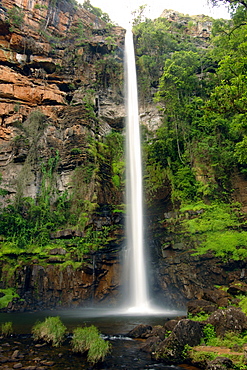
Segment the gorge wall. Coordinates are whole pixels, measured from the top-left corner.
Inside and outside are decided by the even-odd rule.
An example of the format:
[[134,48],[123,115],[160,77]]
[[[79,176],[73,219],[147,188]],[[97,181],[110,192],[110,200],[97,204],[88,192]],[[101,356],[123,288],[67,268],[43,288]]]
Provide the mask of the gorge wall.
[[[20,211],[23,219],[31,223],[30,209],[36,205],[35,212],[43,212],[43,202],[49,203],[50,212],[57,211],[57,218],[62,217],[57,208],[63,205],[72,215],[69,220],[54,227],[45,225],[52,243],[37,252],[34,246],[16,248],[5,237],[1,235],[1,289],[13,287],[21,299],[15,297],[4,310],[16,310],[85,305],[94,301],[114,306],[121,297],[121,282],[120,251],[124,244],[124,219],[122,205],[124,201],[123,158],[114,159],[114,147],[118,148],[117,135],[109,145],[108,135],[112,132],[121,133],[124,126],[123,68],[124,28],[110,25],[72,0],[14,0],[0,0],[0,140],[1,206],[15,205]],[[224,263],[210,254],[200,257],[191,255],[192,242],[188,236],[176,227],[172,232],[168,222],[174,219],[170,185],[167,181],[154,196],[152,204],[147,207],[147,230],[146,239],[149,246],[150,284],[152,292],[168,306],[183,307],[186,301],[198,298],[209,299],[208,289],[214,289],[214,285],[227,284],[245,278],[245,264]],[[140,107],[142,124],[154,131],[159,125],[163,115],[150,100]],[[199,23],[191,31],[195,37],[207,39],[211,23]],[[164,15],[173,23],[175,14],[167,11]],[[95,232],[101,232],[100,249]],[[238,197],[243,196],[244,184],[239,191]],[[44,214],[43,219],[49,216],[49,212]],[[38,226],[40,231],[44,223]],[[102,234],[107,230],[107,236]]]

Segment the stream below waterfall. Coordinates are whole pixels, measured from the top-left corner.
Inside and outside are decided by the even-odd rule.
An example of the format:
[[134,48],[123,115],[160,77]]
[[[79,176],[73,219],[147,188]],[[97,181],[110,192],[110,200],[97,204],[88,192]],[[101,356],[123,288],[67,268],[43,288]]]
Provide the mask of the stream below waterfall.
[[4,338],[0,339],[0,345],[2,349],[10,353],[4,356],[11,356],[14,350],[19,350],[24,359],[20,360],[27,369],[29,365],[34,365],[32,361],[38,358],[41,365],[52,364],[47,366],[53,370],[78,369],[90,369],[92,368],[86,361],[84,356],[73,354],[71,350],[70,335],[61,347],[55,348],[47,345],[43,346],[37,346],[30,335],[32,326],[38,321],[42,321],[49,316],[59,316],[64,324],[67,328],[70,334],[74,328],[80,326],[87,326],[94,325],[99,328],[104,337],[110,341],[112,345],[112,352],[105,358],[104,362],[92,367],[95,369],[119,369],[126,370],[137,369],[142,370],[146,369],[153,370],[159,369],[170,370],[193,369],[197,368],[186,365],[175,366],[171,365],[169,366],[156,361],[152,360],[149,354],[139,350],[144,340],[134,340],[127,337],[127,333],[139,324],[147,324],[152,326],[164,324],[166,320],[178,316],[178,312],[171,313],[165,317],[159,316],[146,316],[109,314],[109,310],[102,310],[91,308],[89,309],[57,310],[22,313],[0,313],[0,324],[7,321],[12,321],[15,334],[9,338]]

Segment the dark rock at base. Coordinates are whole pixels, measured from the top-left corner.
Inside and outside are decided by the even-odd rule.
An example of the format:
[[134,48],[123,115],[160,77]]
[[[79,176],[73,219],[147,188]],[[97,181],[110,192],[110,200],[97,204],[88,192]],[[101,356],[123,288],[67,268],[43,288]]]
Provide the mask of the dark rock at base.
[[170,332],[174,329],[177,324],[179,320],[178,320],[173,319],[168,321],[163,325],[165,326],[163,326],[166,331],[166,332]]
[[19,350],[15,350],[12,355],[11,358],[13,359],[17,359],[15,358],[19,357]]
[[161,343],[161,339],[160,341],[159,337],[153,336],[149,338],[146,341],[140,348],[143,352],[150,353],[154,352],[157,348],[157,346]]
[[18,369],[22,368],[22,363],[17,363],[13,365],[13,369]]
[[196,300],[195,300],[188,302],[187,306],[188,312],[194,315],[196,315],[202,312],[206,313],[206,314],[214,312],[217,308],[217,305],[207,300],[202,299],[198,299]]
[[214,326],[217,336],[221,336],[222,337],[224,336],[226,332],[235,332],[240,333],[245,330],[247,329],[247,316],[239,309],[235,307],[230,307],[226,309],[220,309],[211,314],[211,316],[207,319],[207,323],[208,323]]
[[227,306],[229,301],[230,297],[228,293],[222,290],[218,289],[204,289],[202,299],[217,304],[217,306]]
[[183,361],[183,351],[185,345],[194,346],[199,345],[201,340],[203,336],[203,331],[202,329],[203,325],[198,322],[193,321],[188,319],[183,319],[178,322],[173,331],[166,339],[159,344],[154,356],[156,358],[161,359],[165,362],[169,363],[178,363]]
[[244,296],[247,292],[247,284],[244,283],[239,281],[233,281],[235,282],[231,283],[227,291],[230,294],[234,296],[242,294],[244,294]]
[[152,326],[148,325],[141,324],[137,326],[128,333],[127,334],[128,337],[133,338],[146,338],[150,333],[152,329]]
[[228,358],[220,357],[218,357],[212,361],[210,361],[207,365],[206,370],[228,370],[226,369],[232,370],[234,366],[232,361]]
[[4,363],[8,362],[8,358],[4,356],[1,356],[0,359],[0,363]]
[[167,335],[167,331],[163,326],[159,325],[158,326],[154,326],[149,335],[148,333],[147,335],[150,339],[150,337],[155,337],[161,339],[159,340],[164,340]]

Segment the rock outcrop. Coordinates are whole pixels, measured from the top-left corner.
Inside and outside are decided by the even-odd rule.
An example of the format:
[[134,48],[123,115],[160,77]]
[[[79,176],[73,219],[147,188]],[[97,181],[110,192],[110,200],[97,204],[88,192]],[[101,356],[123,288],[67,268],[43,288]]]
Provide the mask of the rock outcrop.
[[[123,107],[121,95],[114,88],[109,81],[111,77],[104,74],[104,67],[108,57],[121,68],[124,30],[119,27],[109,31],[105,22],[99,18],[71,0],[55,1],[15,1],[3,0],[1,4],[0,21],[0,137],[1,150],[0,163],[2,178],[1,186],[9,192],[9,198],[13,198],[17,191],[18,183],[18,178],[30,148],[24,149],[20,143],[19,138],[25,136],[23,132],[23,125],[32,111],[42,112],[49,124],[40,137],[38,148],[41,152],[42,161],[46,161],[52,156],[51,147],[55,150],[59,150],[61,161],[58,171],[58,177],[59,191],[66,189],[73,173],[74,168],[81,164],[85,158],[85,153],[79,155],[69,152],[75,147],[85,145],[85,138],[89,136],[94,137],[96,133],[103,135],[109,132],[111,127],[122,127],[125,113],[123,108],[119,109],[119,104]],[[31,184],[23,187],[23,196],[30,196],[35,198],[40,184],[40,176],[32,175]],[[94,107],[98,117],[96,122],[95,116],[89,114],[84,107],[89,103]],[[96,69],[95,62],[102,60],[102,72],[99,65]],[[93,85],[98,84],[98,91],[92,89]],[[106,80],[104,86],[101,85],[102,79]]]

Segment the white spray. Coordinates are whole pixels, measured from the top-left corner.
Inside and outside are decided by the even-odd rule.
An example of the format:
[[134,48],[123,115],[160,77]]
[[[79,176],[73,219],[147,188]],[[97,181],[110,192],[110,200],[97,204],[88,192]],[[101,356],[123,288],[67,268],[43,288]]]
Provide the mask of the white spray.
[[130,300],[129,304],[131,312],[145,312],[149,311],[148,302],[149,298],[144,253],[143,230],[143,207],[142,172],[141,147],[138,102],[136,68],[132,29],[127,29],[125,40],[125,62],[127,118],[126,129],[126,144],[127,162],[126,166],[127,172],[127,182],[126,186],[127,200],[127,242],[129,261],[128,267],[130,276],[129,289],[129,294]]

